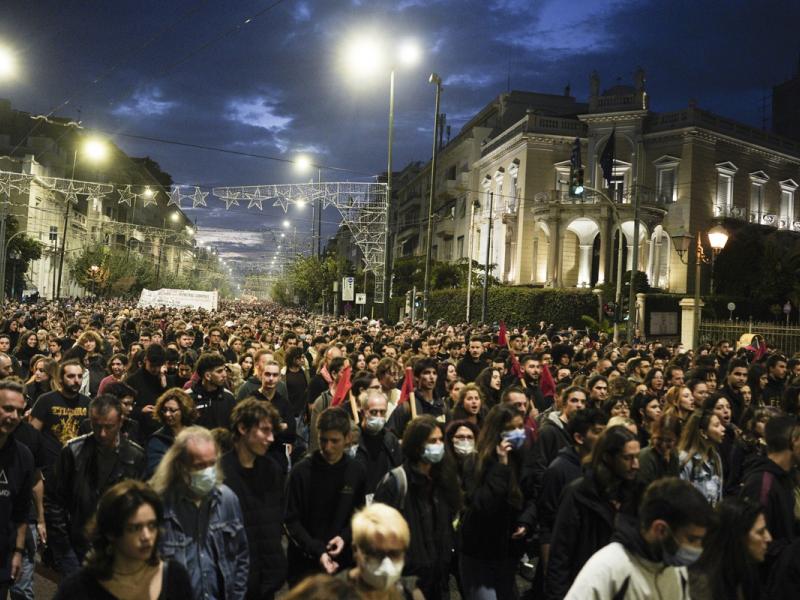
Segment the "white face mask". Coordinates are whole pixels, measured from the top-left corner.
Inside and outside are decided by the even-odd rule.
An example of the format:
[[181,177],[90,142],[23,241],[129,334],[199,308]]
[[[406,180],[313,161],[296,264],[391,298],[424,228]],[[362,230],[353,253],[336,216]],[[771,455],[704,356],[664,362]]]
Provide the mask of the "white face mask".
[[379,417],[368,416],[366,419],[366,430],[371,433],[378,433],[384,428],[386,420],[385,418],[378,416]]
[[387,556],[380,560],[373,558],[367,558],[360,570],[364,581],[373,588],[379,590],[387,590],[393,586],[401,577],[404,565],[404,561],[402,559],[396,562],[392,560]]
[[453,447],[456,453],[461,456],[465,456],[470,454],[475,451],[475,444],[474,440],[455,440],[453,443]]
[[217,466],[213,465],[203,469],[192,472],[189,487],[194,493],[200,496],[205,496],[215,487],[217,478],[216,467]]

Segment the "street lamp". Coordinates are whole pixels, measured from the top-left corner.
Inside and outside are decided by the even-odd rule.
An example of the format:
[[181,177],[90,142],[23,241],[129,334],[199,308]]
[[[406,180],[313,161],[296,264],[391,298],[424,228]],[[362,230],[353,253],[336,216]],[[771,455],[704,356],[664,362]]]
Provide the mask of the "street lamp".
[[10,79],[17,73],[17,67],[15,55],[11,49],[5,46],[0,46],[0,79]]
[[[74,180],[75,172],[79,151],[82,150],[86,158],[90,161],[95,163],[104,161],[108,157],[109,149],[107,143],[95,137],[91,137],[86,139],[75,148],[72,167],[71,180]],[[60,253],[57,282],[54,298],[59,300],[60,294],[64,260],[66,248],[67,230],[69,218],[70,202],[66,200],[64,224]],[[4,231],[0,235],[0,239],[4,239]]]
[[440,102],[442,87],[442,79],[438,74],[432,73],[429,78],[429,83],[433,83],[436,87],[435,94],[435,105],[433,135],[432,157],[431,166],[431,179],[429,195],[427,222],[426,255],[424,277],[423,306],[423,320],[427,325],[429,312],[430,274],[431,270],[432,248],[432,236],[433,206],[435,194],[436,180],[436,172],[438,149],[438,137]]
[[689,260],[688,251],[694,239],[695,242],[695,274],[693,314],[694,318],[693,339],[693,346],[697,346],[699,341],[698,337],[700,316],[701,265],[710,263],[712,268],[709,293],[713,295],[713,268],[716,257],[726,245],[728,238],[727,232],[721,225],[716,225],[709,230],[708,235],[709,241],[712,251],[711,257],[705,254],[702,242],[702,233],[698,230],[696,237],[689,234],[681,227],[671,238],[681,261],[688,266]]
[[[391,262],[390,225],[392,198],[392,173],[393,165],[392,156],[394,128],[395,67],[399,65],[412,66],[419,61],[421,54],[417,46],[410,41],[405,41],[399,46],[396,60],[390,66],[389,91],[389,122],[388,131],[386,213],[384,232],[385,237],[384,258],[384,318],[388,319],[390,300],[391,272]],[[346,48],[346,58],[351,71],[364,75],[375,73],[381,68],[383,61],[380,46],[375,40],[363,37],[355,40]]]
[[[320,244],[321,214],[322,210],[321,203],[321,194],[317,193],[312,204],[312,252],[314,256],[320,257]],[[307,172],[315,168],[317,169],[318,178],[317,183],[321,186],[321,169],[318,165],[314,165],[310,157],[306,155],[299,155],[295,162],[296,169],[302,172]]]

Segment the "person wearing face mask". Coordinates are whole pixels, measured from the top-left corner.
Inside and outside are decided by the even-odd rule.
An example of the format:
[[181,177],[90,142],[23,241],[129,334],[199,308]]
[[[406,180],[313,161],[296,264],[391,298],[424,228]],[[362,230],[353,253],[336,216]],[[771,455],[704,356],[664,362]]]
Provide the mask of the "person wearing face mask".
[[164,559],[173,559],[184,565],[189,574],[193,592],[192,600],[244,600],[246,596],[249,570],[249,552],[240,503],[235,493],[223,483],[217,446],[211,433],[203,427],[193,426],[183,429],[163,458],[150,482],[152,487],[164,502],[163,534],[158,542]]
[[356,566],[352,569],[342,572],[338,577],[351,583],[362,596],[374,600],[393,600],[403,598],[417,600],[424,600],[421,592],[416,586],[413,578],[401,577],[410,540],[410,533],[408,525],[397,510],[385,504],[374,503],[355,514],[352,519],[353,550]]
[[400,467],[391,470],[379,484],[373,501],[387,504],[400,511],[410,528],[411,540],[403,575],[417,577],[419,587],[425,598],[438,599],[448,592],[448,573],[453,544],[452,521],[461,504],[461,495],[454,468],[450,459],[445,453],[441,426],[432,415],[424,415],[410,421],[405,430],[402,441],[404,461]]
[[463,473],[464,465],[467,460],[476,450],[476,442],[479,432],[478,426],[471,422],[466,420],[456,420],[448,424],[445,434],[445,440],[446,452],[452,459],[456,466],[458,476],[463,488]]
[[356,447],[354,458],[364,464],[367,473],[366,492],[369,500],[374,493],[378,484],[388,471],[402,464],[402,450],[398,438],[385,427],[388,401],[381,390],[369,390],[363,395],[362,408],[362,419],[359,425],[360,435]]
[[517,598],[515,579],[517,565],[526,548],[526,539],[536,524],[534,499],[523,491],[520,485],[523,457],[523,449],[526,439],[522,416],[510,405],[497,405],[489,411],[480,432],[475,453],[465,466],[466,508],[461,522],[460,579],[465,599],[470,600],[489,597]]
[[[617,520],[616,529],[610,543],[592,555],[582,568],[565,596],[566,600],[613,600],[621,598],[668,598],[672,600],[687,600],[694,595],[689,584],[689,576],[686,569],[700,557],[706,532],[713,518],[713,511],[700,492],[689,483],[675,478],[665,478],[655,482],[648,487],[639,506],[638,518],[626,517]],[[714,596],[721,598],[735,598],[735,596]]]

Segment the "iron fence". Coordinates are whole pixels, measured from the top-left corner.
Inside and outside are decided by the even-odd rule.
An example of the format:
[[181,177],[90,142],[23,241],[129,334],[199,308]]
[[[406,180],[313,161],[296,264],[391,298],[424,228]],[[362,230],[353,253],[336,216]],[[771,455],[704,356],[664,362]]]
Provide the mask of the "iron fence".
[[765,338],[769,347],[779,349],[786,355],[791,356],[796,353],[800,353],[800,326],[781,325],[776,323],[745,321],[728,321],[702,320],[699,326],[699,342],[715,344],[722,339],[727,339],[735,343],[745,334],[760,334]]

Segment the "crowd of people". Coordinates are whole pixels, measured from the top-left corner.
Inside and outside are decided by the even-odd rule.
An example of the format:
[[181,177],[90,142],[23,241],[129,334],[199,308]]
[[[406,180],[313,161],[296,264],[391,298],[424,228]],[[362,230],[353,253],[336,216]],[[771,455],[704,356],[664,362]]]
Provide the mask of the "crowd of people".
[[800,597],[800,360],[764,343],[740,347],[731,339],[693,349],[654,340],[613,343],[606,335],[542,324],[526,326],[400,323],[326,317],[266,304],[224,303],[218,311],[148,308],[116,300],[8,305],[0,321],[0,583],[0,598],[33,599],[34,566],[42,561],[59,573],[58,599],[160,599],[393,598],[537,599],[751,599]]

